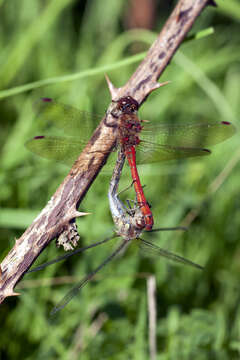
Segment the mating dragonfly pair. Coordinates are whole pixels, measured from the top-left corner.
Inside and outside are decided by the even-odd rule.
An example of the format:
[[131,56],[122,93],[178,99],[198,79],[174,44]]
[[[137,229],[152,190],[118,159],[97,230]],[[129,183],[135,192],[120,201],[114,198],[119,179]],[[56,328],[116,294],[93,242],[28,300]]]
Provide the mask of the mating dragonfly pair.
[[[191,123],[183,125],[169,125],[163,124],[152,126],[145,120],[140,120],[137,115],[138,104],[132,97],[128,96],[112,102],[111,115],[118,120],[117,139],[119,147],[117,160],[110,183],[108,195],[110,207],[116,230],[115,235],[102,241],[80,249],[49,262],[29,271],[36,271],[46,266],[54,263],[74,254],[104,243],[117,236],[123,238],[120,246],[98,267],[89,274],[69,292],[53,310],[51,314],[54,314],[65,306],[92,277],[116,256],[130,241],[137,240],[140,246],[153,253],[201,269],[201,266],[165,250],[148,241],[141,238],[142,231],[151,231],[154,223],[152,213],[143,191],[136,164],[136,148],[139,163],[145,163],[207,155],[212,152],[204,147],[214,145],[227,139],[235,133],[235,127],[230,122],[213,122]],[[48,98],[42,98],[39,116],[44,119],[51,121],[66,131],[76,132],[76,127],[82,131],[77,137],[37,136],[26,143],[27,148],[41,156],[62,161],[69,164],[76,160],[87,139],[83,140],[88,134],[88,127],[80,122],[90,116],[86,113],[79,111],[72,107],[60,104]],[[130,168],[133,184],[136,194],[136,201],[133,208],[125,206],[118,197],[118,187],[125,158],[127,159]],[[184,230],[178,227],[158,230]]]

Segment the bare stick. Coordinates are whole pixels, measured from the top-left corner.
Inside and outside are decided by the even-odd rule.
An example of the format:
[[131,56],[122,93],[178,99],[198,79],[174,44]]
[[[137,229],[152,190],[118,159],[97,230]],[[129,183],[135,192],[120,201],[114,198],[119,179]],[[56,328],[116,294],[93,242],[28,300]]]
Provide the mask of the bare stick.
[[148,325],[149,331],[148,335],[149,341],[149,348],[150,358],[151,360],[155,360],[156,358],[157,348],[156,343],[157,345],[156,338],[156,332],[157,314],[156,293],[156,279],[154,275],[152,275],[147,278],[147,288],[148,310]]
[[[32,224],[16,242],[14,246],[2,262],[0,266],[0,304],[7,296],[19,295],[13,291],[15,286],[38,256],[49,243],[53,239],[61,234],[72,220],[85,214],[76,210],[97,175],[107,160],[109,154],[116,142],[117,130],[116,121],[108,111],[95,131],[89,142],[75,162],[71,170],[50,200],[46,206]],[[179,0],[176,6],[158,37],[149,50],[145,58],[125,85],[120,88],[115,88],[107,77],[108,84],[112,99],[115,100],[123,96],[129,95],[136,99],[140,105],[154,89],[158,89],[162,84],[158,84],[157,80],[167,66],[179,46],[197,18],[206,6],[215,4],[212,0]]]

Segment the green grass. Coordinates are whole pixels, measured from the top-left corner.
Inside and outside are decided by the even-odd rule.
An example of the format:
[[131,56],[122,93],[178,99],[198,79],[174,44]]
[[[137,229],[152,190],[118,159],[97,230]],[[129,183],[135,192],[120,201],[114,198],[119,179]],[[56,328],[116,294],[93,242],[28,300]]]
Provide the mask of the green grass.
[[[157,282],[157,300],[158,310],[157,333],[158,360],[217,359],[238,359],[240,350],[239,259],[240,206],[239,201],[239,133],[215,147],[210,157],[143,167],[140,172],[146,195],[151,204],[157,227],[176,226],[193,214],[193,219],[186,233],[147,234],[144,238],[154,240],[160,246],[205,266],[204,272],[170,263],[160,259],[149,259],[141,256],[138,248],[133,245],[120,257],[102,271],[52,322],[49,318],[49,312],[73,284],[101,262],[117,245],[115,240],[107,244],[36,273],[25,275],[15,291],[21,292],[21,296],[7,299],[0,309],[1,334],[0,339],[1,359],[79,359],[83,360],[108,359],[148,359],[148,336],[146,274],[155,274]],[[38,158],[24,148],[25,141],[38,133],[32,104],[41,96],[48,96],[81,109],[103,114],[109,103],[110,98],[104,77],[106,71],[115,86],[121,86],[128,80],[169,14],[167,10],[158,9],[154,31],[124,31],[127,1],[95,0],[83,2],[61,0],[44,2],[40,0],[0,1],[0,111],[1,117],[0,146],[1,155],[0,176],[0,246],[2,259],[25,229],[45,205],[68,172],[64,166]],[[160,80],[171,80],[171,84],[151,94],[140,110],[141,117],[152,121],[181,123],[185,121],[218,120],[232,121],[239,127],[240,84],[239,1],[218,1],[219,7],[206,9],[190,33],[198,35],[185,42]],[[106,238],[113,227],[107,200],[109,176],[97,178],[80,207],[80,211],[88,211],[92,214],[78,221],[82,246]],[[52,242],[39,257],[37,263],[48,261],[63,253]],[[199,31],[214,27],[214,34],[200,38]],[[129,179],[122,179],[121,189],[129,184]],[[124,196],[133,198],[133,191]]]

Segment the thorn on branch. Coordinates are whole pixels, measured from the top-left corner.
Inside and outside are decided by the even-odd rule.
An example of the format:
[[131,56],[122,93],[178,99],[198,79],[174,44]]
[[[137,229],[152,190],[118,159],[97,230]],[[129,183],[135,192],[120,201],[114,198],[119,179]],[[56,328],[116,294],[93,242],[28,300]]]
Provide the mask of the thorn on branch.
[[158,82],[152,84],[149,90],[149,94],[153,91],[160,88],[161,87],[166,85],[172,82],[170,81],[166,81],[162,83],[158,83]]
[[15,238],[15,244],[18,245],[21,243],[20,237],[19,239]]
[[113,100],[117,100],[119,96],[118,97],[118,93],[120,89],[119,87],[119,89],[114,86],[110,80],[107,74],[105,74],[105,78],[107,82],[108,87],[111,95],[111,99]]
[[151,84],[149,84],[149,86],[146,92],[146,97],[145,95],[144,102],[146,99],[150,94],[152,92],[155,90],[159,89],[159,88],[168,84],[172,82],[171,81],[167,81],[162,83],[155,82]]
[[5,298],[13,296],[19,296],[22,294],[13,291],[13,289],[7,289],[0,295],[4,295],[4,299]]
[[74,213],[74,217],[73,215],[74,218],[83,216],[92,214],[90,213],[88,213],[76,211]]

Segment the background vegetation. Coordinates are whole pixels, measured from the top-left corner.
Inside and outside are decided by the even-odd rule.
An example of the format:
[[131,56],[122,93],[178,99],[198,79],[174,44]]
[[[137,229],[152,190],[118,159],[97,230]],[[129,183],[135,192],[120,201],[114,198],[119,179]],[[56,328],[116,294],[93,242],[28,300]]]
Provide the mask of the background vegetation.
[[[175,226],[184,221],[189,224],[189,231],[183,234],[167,233],[147,235],[161,246],[206,266],[203,272],[182,266],[177,266],[160,258],[148,259],[141,257],[137,246],[130,246],[125,254],[102,271],[59,315],[52,323],[49,319],[49,312],[72,285],[110,253],[115,241],[34,274],[25,275],[17,288],[22,296],[8,299],[0,308],[0,321],[1,327],[0,346],[2,359],[148,359],[148,332],[146,283],[148,274],[156,275],[158,315],[157,327],[158,351],[157,359],[238,359],[240,350],[240,309],[239,305],[240,247],[239,239],[240,221],[239,184],[240,168],[239,133],[217,147],[209,158],[143,167],[141,173],[147,196],[152,206],[157,226]],[[37,134],[32,103],[41,96],[49,96],[82,109],[102,114],[108,106],[110,99],[104,77],[106,71],[115,85],[121,87],[137,66],[135,54],[146,50],[162,27],[173,6],[173,2],[156,1],[155,19],[152,23],[153,32],[145,30],[129,30],[129,14],[134,17],[128,1],[26,0],[0,0],[0,112],[1,120],[0,143],[1,158],[0,173],[0,248],[2,259],[20,235],[45,205],[68,171],[64,166],[36,157],[24,148],[24,141]],[[229,120],[239,126],[240,84],[240,44],[239,39],[240,3],[236,0],[218,0],[218,8],[208,7],[195,24],[193,33],[213,25],[215,34],[202,39],[186,42],[164,73],[161,80],[171,80],[172,84],[153,93],[141,109],[141,117],[157,121],[181,123],[187,120]],[[80,207],[80,211],[88,211],[92,214],[78,221],[81,244],[89,244],[108,236],[113,226],[108,206],[107,195],[109,176],[97,178]],[[52,242],[40,256],[38,263],[52,259],[61,253]],[[127,179],[122,181],[121,188],[130,183]],[[132,193],[125,195],[133,198]]]

